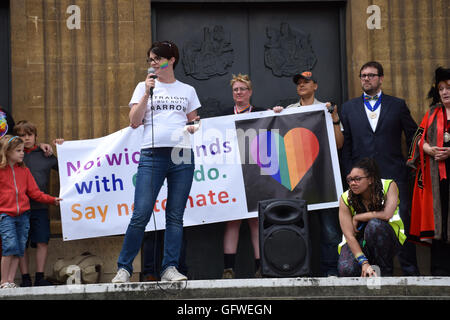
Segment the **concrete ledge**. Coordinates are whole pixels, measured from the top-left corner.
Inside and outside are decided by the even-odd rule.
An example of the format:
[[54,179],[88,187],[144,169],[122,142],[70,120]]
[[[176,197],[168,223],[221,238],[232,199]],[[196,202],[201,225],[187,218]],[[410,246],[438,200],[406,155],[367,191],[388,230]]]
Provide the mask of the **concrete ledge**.
[[60,300],[105,300],[110,299],[123,300],[162,299],[166,300],[189,299],[299,299],[303,300],[330,299],[450,299],[450,277],[386,277],[384,278],[270,278],[254,279],[212,280],[191,280],[183,282],[136,282],[121,284],[113,284],[109,283],[82,285],[68,285],[7,289],[0,290],[0,299],[37,300],[55,299]]

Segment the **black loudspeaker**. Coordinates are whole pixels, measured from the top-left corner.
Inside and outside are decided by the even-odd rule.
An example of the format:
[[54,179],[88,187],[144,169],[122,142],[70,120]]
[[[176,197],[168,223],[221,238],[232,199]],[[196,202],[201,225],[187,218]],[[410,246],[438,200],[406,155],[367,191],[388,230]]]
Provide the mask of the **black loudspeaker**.
[[311,276],[312,272],[311,263],[311,244],[309,234],[307,205],[305,200],[287,200],[275,199],[262,201],[258,202],[259,226],[259,238],[260,250],[261,272],[263,276],[270,277],[290,277]]

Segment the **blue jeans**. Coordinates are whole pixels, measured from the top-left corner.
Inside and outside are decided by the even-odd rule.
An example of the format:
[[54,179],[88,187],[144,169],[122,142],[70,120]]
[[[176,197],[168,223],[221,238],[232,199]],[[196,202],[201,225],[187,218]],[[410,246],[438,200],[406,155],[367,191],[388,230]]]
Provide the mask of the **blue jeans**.
[[30,210],[20,215],[12,217],[4,213],[0,214],[0,233],[2,241],[2,256],[16,256],[23,257],[28,236],[30,225]]
[[338,276],[338,271],[337,266],[339,257],[338,250],[338,246],[342,239],[342,233],[340,228],[338,208],[332,208],[328,209],[322,209],[312,214],[319,214],[321,232],[320,233],[320,270],[322,276]]
[[[118,268],[125,268],[131,275],[133,271],[132,264],[141,247],[146,227],[152,214],[157,197],[165,179],[167,180],[166,224],[164,236],[164,252],[161,271],[170,266],[178,267],[183,235],[183,217],[186,204],[192,184],[194,169],[194,158],[191,149],[163,148],[148,148],[141,151],[136,180],[134,203],[134,210],[126,232],[122,248],[118,260]],[[184,152],[184,157],[187,161],[180,163],[173,163],[172,153]]]
[[[158,278],[160,273],[161,255],[163,247],[164,234],[164,230],[160,230],[156,231],[145,232],[144,241],[142,250],[143,258],[143,265],[142,270],[144,276],[152,276]],[[178,271],[186,276],[188,273],[188,269],[186,263],[186,240],[185,233],[183,233],[183,240],[180,255],[179,266]]]

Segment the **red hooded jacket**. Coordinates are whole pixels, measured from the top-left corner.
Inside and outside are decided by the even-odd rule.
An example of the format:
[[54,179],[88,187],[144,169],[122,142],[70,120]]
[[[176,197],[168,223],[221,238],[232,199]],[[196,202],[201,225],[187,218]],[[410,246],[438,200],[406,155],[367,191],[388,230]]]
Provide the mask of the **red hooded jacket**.
[[29,198],[41,203],[54,204],[55,202],[55,198],[40,191],[29,169],[25,167],[21,167],[16,164],[12,167],[8,165],[4,168],[0,168],[0,214],[5,213],[11,216],[17,216],[29,210],[30,210],[30,203]]

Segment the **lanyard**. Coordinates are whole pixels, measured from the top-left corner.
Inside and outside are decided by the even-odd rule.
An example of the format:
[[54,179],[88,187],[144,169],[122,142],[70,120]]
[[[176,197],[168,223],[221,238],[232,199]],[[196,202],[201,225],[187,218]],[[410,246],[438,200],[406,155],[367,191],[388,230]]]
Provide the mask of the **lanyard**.
[[251,112],[252,108],[253,107],[249,104],[248,106],[241,110],[240,111],[238,110],[236,104],[234,108],[234,113],[237,114],[249,112]]

